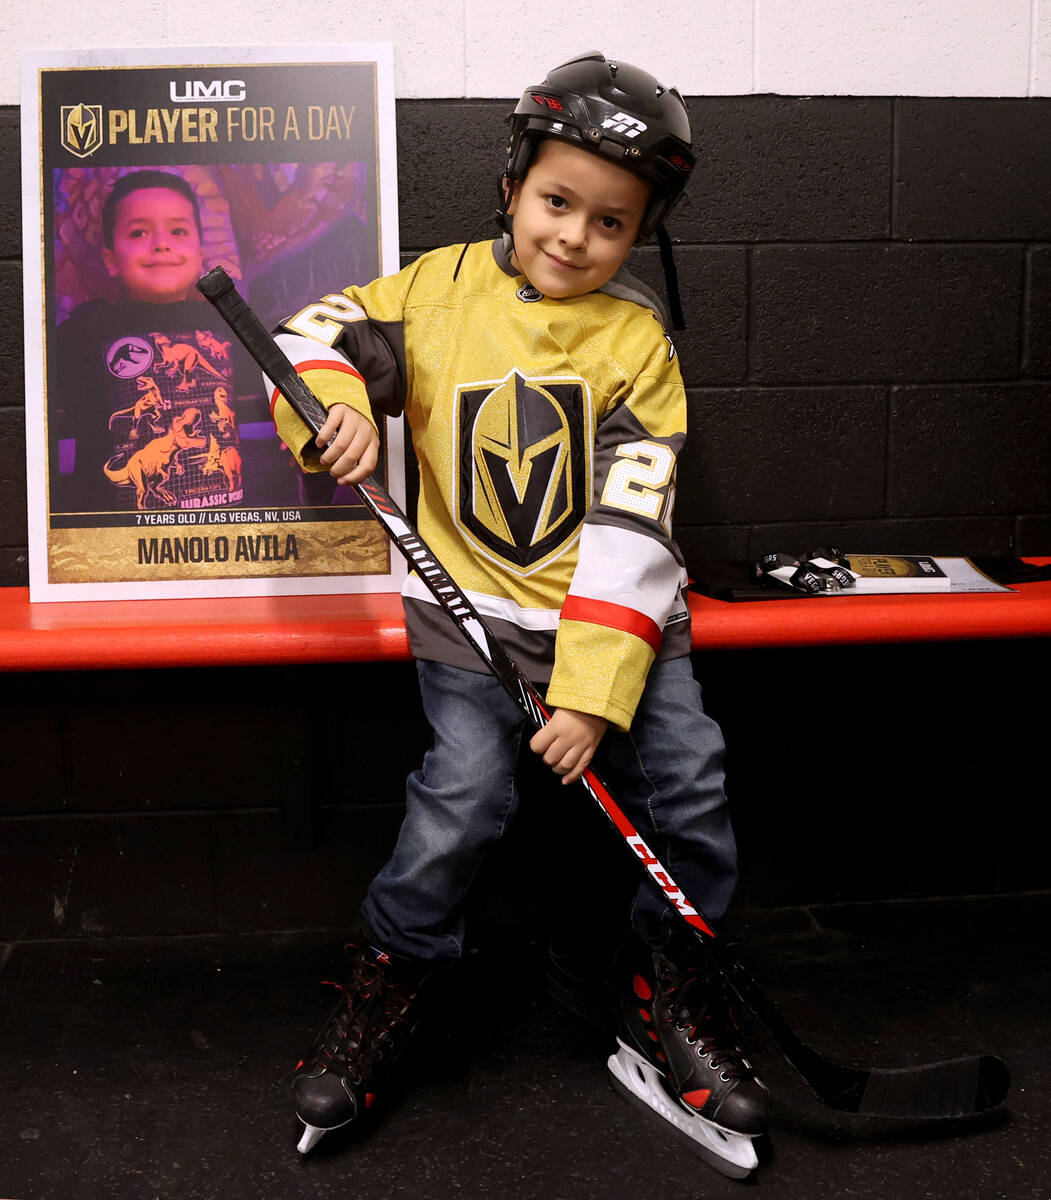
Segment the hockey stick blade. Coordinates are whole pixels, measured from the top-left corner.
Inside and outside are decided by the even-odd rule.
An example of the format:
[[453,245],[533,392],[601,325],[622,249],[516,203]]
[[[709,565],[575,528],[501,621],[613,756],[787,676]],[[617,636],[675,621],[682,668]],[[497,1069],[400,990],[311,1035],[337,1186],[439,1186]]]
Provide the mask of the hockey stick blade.
[[[993,1056],[979,1056],[897,1069],[859,1069],[831,1061],[800,1040],[731,949],[683,893],[631,823],[599,776],[589,768],[580,781],[642,864],[653,883],[694,932],[741,1001],[767,1031],[780,1052],[826,1105],[849,1114],[918,1120],[972,1116],[998,1106],[1006,1096],[1010,1082],[1005,1064]],[[541,727],[550,719],[542,699],[486,625],[468,598],[443,568],[382,484],[372,475],[355,486],[365,504],[483,662],[534,726]],[[209,299],[253,358],[315,435],[325,422],[326,410],[242,298],[223,268],[215,268],[198,281],[198,289]]]
[[721,941],[706,946],[739,998],[765,1029],[779,1050],[826,1106],[845,1113],[868,1117],[919,1121],[972,1117],[997,1107],[1005,1100],[1010,1086],[1009,1070],[1002,1060],[992,1055],[977,1055],[898,1068],[854,1067],[832,1061],[802,1041],[760,989],[749,972]]

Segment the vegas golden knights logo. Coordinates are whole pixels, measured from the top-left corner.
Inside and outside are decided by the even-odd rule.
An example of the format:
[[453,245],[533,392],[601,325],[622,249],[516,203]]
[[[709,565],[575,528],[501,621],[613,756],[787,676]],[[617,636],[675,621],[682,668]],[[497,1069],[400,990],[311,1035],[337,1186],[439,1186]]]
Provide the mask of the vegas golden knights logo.
[[102,106],[81,104],[61,107],[61,144],[68,151],[79,158],[86,158],[96,151],[102,144]]
[[485,553],[524,575],[562,551],[575,537],[589,505],[590,463],[589,412],[584,384],[580,380],[527,379],[515,369],[502,382],[468,385],[459,391],[457,409],[458,443],[456,497],[458,522]]

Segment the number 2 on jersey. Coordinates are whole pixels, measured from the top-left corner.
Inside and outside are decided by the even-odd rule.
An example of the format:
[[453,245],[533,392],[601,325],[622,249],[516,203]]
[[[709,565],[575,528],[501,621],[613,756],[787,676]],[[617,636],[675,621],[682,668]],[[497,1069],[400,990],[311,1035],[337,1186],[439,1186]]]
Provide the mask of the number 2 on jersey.
[[616,452],[618,459],[611,468],[603,492],[601,502],[608,506],[621,509],[660,522],[662,510],[667,503],[664,524],[670,523],[672,484],[676,456],[667,446],[651,441],[638,441],[618,446]]

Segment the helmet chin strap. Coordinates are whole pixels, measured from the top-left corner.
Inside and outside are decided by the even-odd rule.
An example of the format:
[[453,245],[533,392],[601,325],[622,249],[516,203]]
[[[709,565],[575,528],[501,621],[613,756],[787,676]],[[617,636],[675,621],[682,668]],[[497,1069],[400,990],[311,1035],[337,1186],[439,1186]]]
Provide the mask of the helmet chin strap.
[[677,270],[674,260],[672,242],[662,222],[657,225],[655,232],[659,247],[669,305],[669,311],[673,329],[679,332],[685,328],[678,283]]
[[501,208],[494,213],[483,218],[477,222],[470,236],[466,242],[458,258],[452,280],[456,281],[468,248],[477,237],[480,230],[491,221],[495,219],[501,230],[509,231],[509,221],[505,227],[506,215],[506,209]]
[[494,219],[501,232],[509,235],[513,238],[512,222],[508,212],[513,190],[513,182],[504,177],[497,185],[498,189],[498,208],[492,214],[481,219],[477,222],[457,261],[452,280],[456,281],[469,245],[475,240],[483,226]]

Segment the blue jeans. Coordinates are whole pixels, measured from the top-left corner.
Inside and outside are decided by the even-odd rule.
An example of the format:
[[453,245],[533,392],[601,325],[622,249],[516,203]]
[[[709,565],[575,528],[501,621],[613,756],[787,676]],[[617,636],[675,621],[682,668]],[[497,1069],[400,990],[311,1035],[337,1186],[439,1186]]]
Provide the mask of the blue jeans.
[[[464,952],[464,901],[488,847],[505,833],[519,804],[514,775],[522,737],[530,733],[517,706],[491,676],[429,661],[417,662],[424,711],[434,732],[434,744],[407,783],[406,813],[392,857],[372,881],[361,913],[376,942],[397,953],[428,961],[456,960]],[[593,764],[643,838],[692,903],[712,922],[724,915],[737,880],[736,847],[723,787],[724,742],[719,726],[705,714],[688,657],[654,664],[630,731],[608,730]],[[633,926],[648,944],[662,946],[682,921],[652,884],[643,878],[631,909]]]

